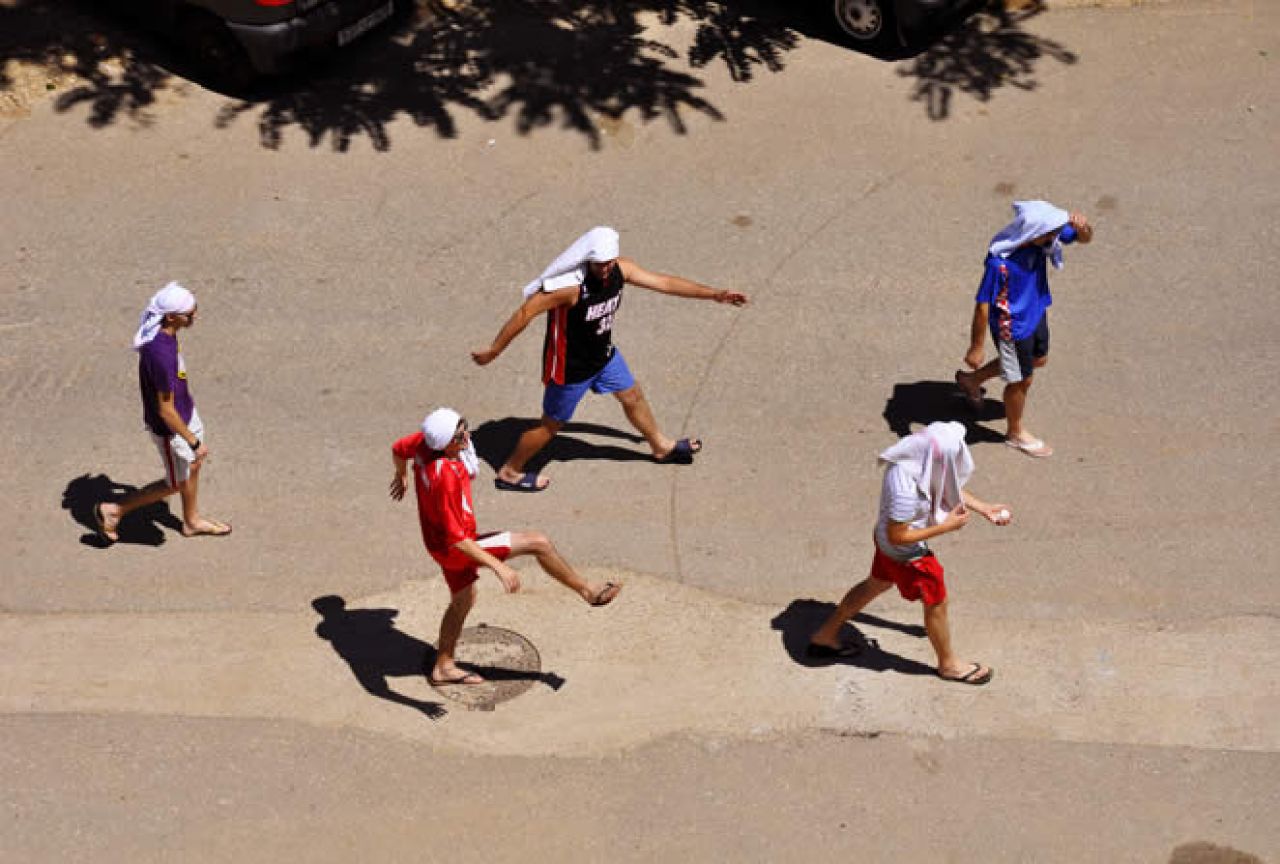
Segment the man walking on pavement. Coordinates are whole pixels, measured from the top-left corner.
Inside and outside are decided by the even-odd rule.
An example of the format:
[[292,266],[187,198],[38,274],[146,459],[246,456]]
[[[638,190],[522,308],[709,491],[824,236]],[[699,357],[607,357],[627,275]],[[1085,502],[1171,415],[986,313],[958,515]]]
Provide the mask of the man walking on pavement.
[[656,462],[688,464],[703,446],[698,438],[673,439],[662,432],[643,393],[611,339],[614,323],[627,284],[664,294],[741,306],[749,302],[746,294],[707,286],[681,277],[650,272],[628,258],[620,257],[618,232],[601,225],[581,236],[523,290],[524,302],[505,323],[489,347],[471,352],[474,362],[482,366],[491,363],[539,314],[548,315],[543,354],[544,396],[540,423],[525,432],[496,474],[495,487],[505,491],[540,492],[548,486],[549,478],[524,469],[527,462],[550,442],[571,417],[586,392],[611,393],[619,400],[630,423],[644,436]]
[[421,430],[396,441],[392,447],[394,472],[389,491],[393,500],[401,500],[407,490],[407,468],[412,462],[422,538],[430,556],[440,565],[452,598],[442,618],[436,660],[428,678],[434,686],[482,684],[484,680],[478,673],[458,667],[455,651],[466,619],[477,598],[476,584],[480,567],[491,568],[509,594],[521,590],[520,575],[504,562],[511,557],[534,555],[542,569],[593,607],[605,606],[615,600],[623,587],[621,582],[589,583],[577,574],[543,533],[498,531],[478,536],[471,492],[471,478],[478,468],[466,420],[450,408],[438,408],[424,419]]
[[198,504],[199,476],[210,451],[204,440],[204,429],[189,389],[187,370],[178,342],[178,332],[192,326],[196,318],[197,306],[194,295],[176,282],[170,282],[152,297],[143,313],[134,341],[139,360],[139,380],[145,424],[164,464],[165,477],[133,492],[117,503],[97,503],[94,508],[96,527],[101,536],[112,542],[119,540],[118,525],[129,512],[149,505],[178,492],[182,503],[182,532],[185,537],[230,535],[231,525],[201,516]]
[[[982,407],[982,382],[1001,374],[1005,381],[1004,399],[1007,422],[1006,444],[1038,459],[1052,455],[1052,448],[1024,427],[1023,418],[1033,373],[1047,363],[1049,347],[1048,308],[1052,304],[1045,262],[1062,269],[1062,245],[1075,242],[1090,243],[1094,230],[1082,213],[1070,213],[1044,201],[1020,201],[1013,204],[1015,219],[993,238],[986,258],[984,277],[977,294],[971,329],[971,342],[963,361],[974,371],[956,371],[955,382],[973,408]],[[989,329],[997,349],[997,358],[983,365],[985,335]]]

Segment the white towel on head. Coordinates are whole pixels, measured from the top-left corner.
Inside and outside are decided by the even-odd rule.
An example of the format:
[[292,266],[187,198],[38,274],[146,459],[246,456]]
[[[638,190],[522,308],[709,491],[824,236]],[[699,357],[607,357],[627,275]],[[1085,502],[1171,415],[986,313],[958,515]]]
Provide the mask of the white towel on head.
[[153,296],[140,316],[140,324],[133,341],[134,349],[138,350],[155,338],[163,324],[163,319],[166,314],[178,314],[190,312],[195,308],[196,302],[192,293],[176,282],[170,282]]
[[965,427],[960,422],[940,422],[930,423],[926,428],[903,439],[880,454],[880,461],[902,465],[915,480],[917,487],[930,501],[931,509],[928,526],[940,524],[948,514],[963,502],[961,490],[972,475],[974,464],[965,440]]
[[[999,257],[1005,257],[1014,250],[1036,238],[1061,229],[1070,221],[1070,214],[1045,200],[1013,201],[1015,218],[992,238],[989,248],[990,253]],[[1046,252],[1055,269],[1063,269],[1062,242],[1056,238]]]
[[585,263],[611,260],[619,256],[619,234],[608,226],[597,226],[582,235],[543,270],[539,277],[524,286],[522,294],[525,299],[540,291],[550,291],[581,284],[586,279]]

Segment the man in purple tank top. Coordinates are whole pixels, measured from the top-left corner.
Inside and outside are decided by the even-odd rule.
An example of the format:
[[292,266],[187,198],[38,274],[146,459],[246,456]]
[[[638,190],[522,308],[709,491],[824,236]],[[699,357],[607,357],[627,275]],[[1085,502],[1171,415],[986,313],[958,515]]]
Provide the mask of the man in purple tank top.
[[198,506],[198,481],[201,468],[210,453],[204,439],[204,429],[189,389],[186,367],[179,348],[177,333],[194,323],[197,307],[194,296],[179,284],[171,282],[153,296],[143,314],[134,342],[139,358],[139,384],[143,407],[144,422],[164,464],[165,476],[129,494],[119,502],[96,504],[93,510],[99,535],[112,542],[119,540],[118,524],[129,512],[152,504],[177,492],[182,496],[183,536],[224,536],[231,533],[231,525],[201,516]]

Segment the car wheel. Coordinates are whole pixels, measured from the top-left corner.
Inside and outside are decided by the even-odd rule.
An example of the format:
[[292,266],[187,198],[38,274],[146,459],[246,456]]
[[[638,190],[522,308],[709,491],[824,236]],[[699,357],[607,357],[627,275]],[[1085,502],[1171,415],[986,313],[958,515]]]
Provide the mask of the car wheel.
[[257,75],[246,52],[223,22],[212,15],[193,9],[182,16],[178,26],[179,39],[187,54],[186,59],[205,80],[215,89],[234,94],[244,91],[253,83]]
[[882,43],[893,30],[891,0],[831,0],[834,22],[844,36],[855,42],[863,44]]

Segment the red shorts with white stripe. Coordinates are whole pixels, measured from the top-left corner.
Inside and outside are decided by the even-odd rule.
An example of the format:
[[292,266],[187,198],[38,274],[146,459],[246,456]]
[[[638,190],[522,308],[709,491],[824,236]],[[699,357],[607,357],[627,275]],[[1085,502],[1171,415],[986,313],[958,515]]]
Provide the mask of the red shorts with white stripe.
[[905,562],[895,560],[886,555],[877,546],[870,573],[872,578],[894,583],[903,598],[910,601],[919,600],[929,605],[935,605],[944,601],[947,595],[944,579],[944,570],[940,562],[931,552],[919,558]]
[[[452,593],[457,594],[477,581],[479,565],[466,555],[454,548],[442,554],[431,553],[434,560],[441,566],[444,577]],[[487,552],[503,562],[511,555],[511,532],[496,532],[477,537],[477,543]]]

